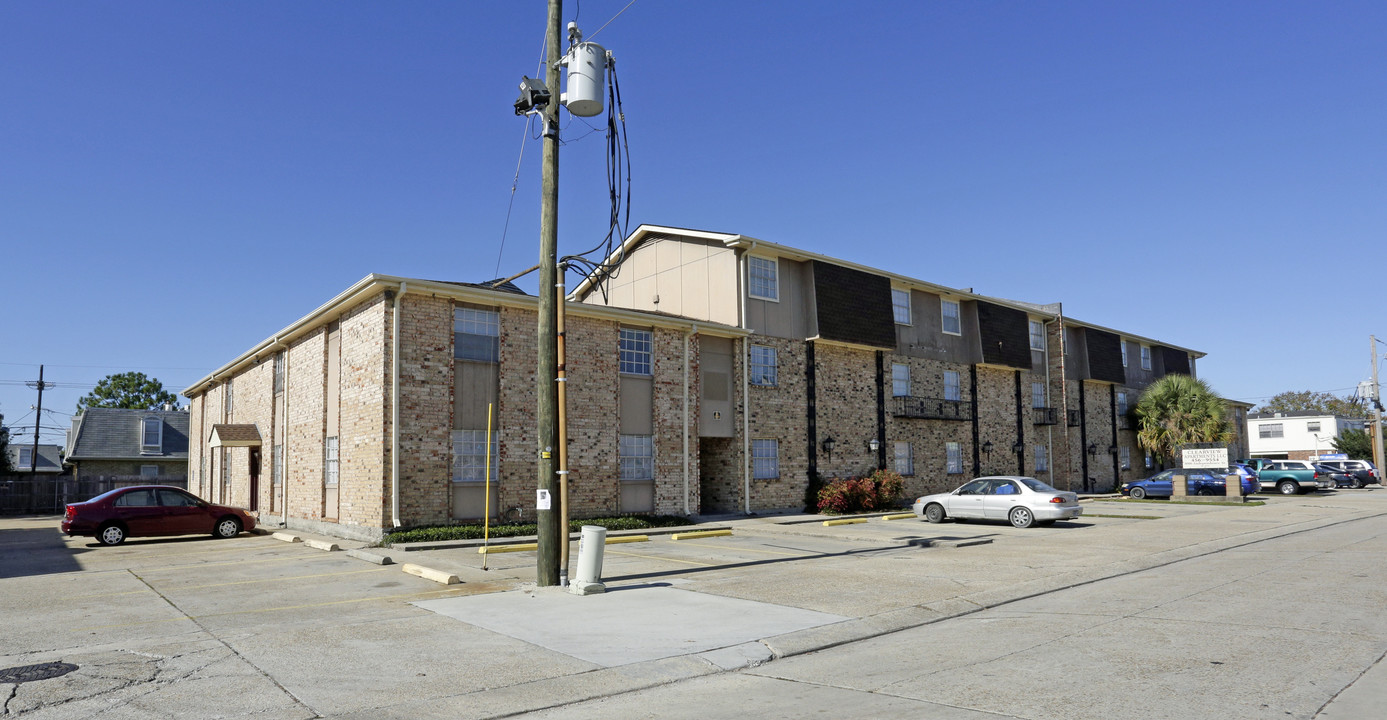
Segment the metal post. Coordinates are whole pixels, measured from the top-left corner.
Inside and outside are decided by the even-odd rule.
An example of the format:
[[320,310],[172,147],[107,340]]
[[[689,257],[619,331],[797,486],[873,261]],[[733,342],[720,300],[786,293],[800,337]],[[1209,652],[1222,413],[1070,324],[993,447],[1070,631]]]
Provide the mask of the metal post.
[[1375,335],[1370,335],[1370,351],[1374,400],[1374,418],[1372,435],[1374,464],[1378,469],[1379,482],[1387,486],[1387,480],[1383,474],[1387,471],[1384,467],[1384,449],[1382,427],[1381,394],[1378,375],[1378,366],[1377,343]]

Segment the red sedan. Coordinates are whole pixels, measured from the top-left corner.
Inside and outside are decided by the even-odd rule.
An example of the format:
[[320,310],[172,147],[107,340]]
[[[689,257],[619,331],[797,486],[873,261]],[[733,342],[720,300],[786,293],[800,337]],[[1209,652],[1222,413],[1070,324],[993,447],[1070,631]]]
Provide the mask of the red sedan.
[[88,501],[66,505],[61,531],[69,535],[93,536],[106,545],[119,545],[128,537],[164,536],[194,534],[209,534],[219,538],[229,538],[255,527],[255,518],[244,509],[211,504],[179,488],[160,486],[136,486],[109,491]]

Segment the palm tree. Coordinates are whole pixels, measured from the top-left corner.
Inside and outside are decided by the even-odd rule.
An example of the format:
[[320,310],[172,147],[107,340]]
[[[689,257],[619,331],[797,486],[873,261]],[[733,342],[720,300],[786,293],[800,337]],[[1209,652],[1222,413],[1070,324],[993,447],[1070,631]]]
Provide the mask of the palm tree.
[[1230,442],[1234,436],[1228,425],[1225,404],[1204,381],[1186,375],[1174,374],[1165,376],[1148,386],[1134,410],[1138,423],[1137,439],[1142,448],[1165,461],[1173,460],[1182,445],[1193,443]]

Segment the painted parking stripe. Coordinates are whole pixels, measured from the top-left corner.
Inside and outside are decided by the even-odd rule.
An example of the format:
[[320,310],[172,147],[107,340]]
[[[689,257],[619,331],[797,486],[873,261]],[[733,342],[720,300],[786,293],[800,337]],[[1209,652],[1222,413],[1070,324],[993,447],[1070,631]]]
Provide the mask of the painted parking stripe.
[[188,586],[161,586],[160,591],[179,591],[252,584],[274,583],[289,581],[361,574],[386,571],[390,568],[373,568],[364,570],[357,570],[328,573],[248,580]]

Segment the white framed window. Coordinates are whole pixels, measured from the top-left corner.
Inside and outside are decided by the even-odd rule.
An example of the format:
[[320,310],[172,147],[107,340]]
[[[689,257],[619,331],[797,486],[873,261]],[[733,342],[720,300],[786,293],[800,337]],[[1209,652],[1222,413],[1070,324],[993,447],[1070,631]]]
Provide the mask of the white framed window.
[[273,360],[273,393],[278,394],[283,393],[285,388],[285,366],[286,356],[284,351],[280,351],[275,354]]
[[1284,427],[1282,423],[1263,423],[1258,427],[1259,438],[1263,439],[1274,438],[1280,438],[1284,437]]
[[778,301],[778,263],[776,259],[748,256],[749,292],[750,297],[765,300]]
[[911,295],[910,290],[891,288],[894,320],[896,324],[907,325],[911,325]]
[[622,481],[644,481],[653,480],[653,435],[621,435],[619,446],[620,475]]
[[961,444],[956,442],[948,442],[946,445],[946,474],[963,474],[963,458]]
[[1034,463],[1036,472],[1048,472],[1048,458],[1046,446],[1042,445],[1034,445]]
[[159,473],[159,467],[156,465],[140,465],[140,476],[145,478],[154,477],[158,477]]
[[894,461],[895,471],[901,475],[906,476],[910,476],[914,475],[912,449],[909,442],[898,441],[894,443]]
[[958,302],[945,299],[941,301],[941,323],[942,331],[946,334],[957,335],[961,335],[960,307]]
[[499,362],[499,311],[464,307],[456,307],[454,311],[454,357],[458,359],[482,362]]
[[619,372],[624,374],[643,375],[648,376],[652,374],[652,331],[625,328],[621,328],[619,338]]
[[1045,396],[1045,385],[1041,382],[1031,382],[1032,394],[1032,408],[1047,408]]
[[1128,367],[1128,347],[1126,341],[1120,338],[1119,342],[1121,354],[1121,361],[1124,368]]
[[224,385],[224,416],[227,422],[230,422],[233,416],[234,408],[234,400],[233,381],[229,378]]
[[779,477],[778,458],[778,439],[753,439],[751,443],[752,457],[752,475],[754,479],[774,479]]
[[1131,454],[1130,447],[1124,446],[1119,449],[1120,468],[1124,470],[1131,470]]
[[324,480],[326,485],[337,485],[339,480],[339,454],[338,437],[333,436],[326,438],[325,453]]
[[33,454],[33,447],[21,447],[19,450],[19,466],[17,469],[24,469],[29,468],[34,465]]
[[455,430],[451,432],[452,446],[452,482],[484,482],[487,478],[488,450],[490,454],[490,478],[493,483],[497,481],[497,452],[498,434],[493,431],[488,448],[487,430]]
[[273,446],[272,469],[272,484],[278,485],[283,483],[284,477],[284,448],[283,444],[276,444]]
[[1321,423],[1317,421],[1307,421],[1307,432],[1315,433],[1321,431]]
[[907,364],[892,363],[892,391],[893,397],[902,397],[910,395],[910,368]]
[[141,448],[143,452],[159,452],[162,448],[162,429],[163,423],[162,418],[156,416],[144,417],[142,423],[142,431]]
[[1044,351],[1046,348],[1044,328],[1042,321],[1033,320],[1029,321],[1030,346],[1032,350]]
[[764,386],[776,386],[778,382],[777,361],[777,353],[776,348],[752,344],[750,348],[749,382],[753,385]]
[[1151,348],[1143,344],[1140,348],[1140,353],[1141,369],[1146,370],[1152,370]]
[[1116,411],[1119,416],[1126,415],[1128,411],[1128,394],[1124,391],[1120,391],[1116,393]]
[[944,399],[950,401],[961,401],[961,394],[960,375],[958,371],[944,371]]

